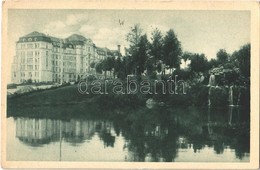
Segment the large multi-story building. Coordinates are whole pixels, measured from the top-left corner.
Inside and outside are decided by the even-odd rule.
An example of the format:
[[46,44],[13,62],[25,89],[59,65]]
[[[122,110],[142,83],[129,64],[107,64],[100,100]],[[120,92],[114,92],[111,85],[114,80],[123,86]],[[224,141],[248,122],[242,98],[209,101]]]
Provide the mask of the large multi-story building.
[[18,84],[30,80],[33,82],[59,82],[57,83],[76,81],[79,77],[83,77],[91,72],[91,63],[96,63],[103,59],[107,57],[114,56],[116,57],[120,55],[120,46],[118,46],[118,50],[117,52],[109,50],[110,49],[96,47],[92,40],[80,35],[74,34],[64,39],[54,37],[37,32],[33,32],[20,38],[16,43],[16,53],[12,66],[12,82]]

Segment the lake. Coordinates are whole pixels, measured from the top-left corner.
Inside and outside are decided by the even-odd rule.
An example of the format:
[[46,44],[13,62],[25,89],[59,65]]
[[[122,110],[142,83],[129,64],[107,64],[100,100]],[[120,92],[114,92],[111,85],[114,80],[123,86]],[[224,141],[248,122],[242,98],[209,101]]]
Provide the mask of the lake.
[[184,108],[162,107],[158,106],[150,109],[146,108],[140,108],[126,111],[122,110],[114,110],[101,113],[98,112],[89,116],[74,116],[58,117],[48,116],[57,110],[76,111],[72,108],[82,108],[77,112],[87,112],[87,106],[83,104],[77,105],[70,106],[33,107],[20,109],[26,112],[37,112],[46,113],[46,117],[28,116],[11,116],[7,118],[7,160],[14,161],[95,161],[146,162],[249,162],[250,156],[250,115],[248,110],[239,107],[219,108],[198,108],[194,107]]

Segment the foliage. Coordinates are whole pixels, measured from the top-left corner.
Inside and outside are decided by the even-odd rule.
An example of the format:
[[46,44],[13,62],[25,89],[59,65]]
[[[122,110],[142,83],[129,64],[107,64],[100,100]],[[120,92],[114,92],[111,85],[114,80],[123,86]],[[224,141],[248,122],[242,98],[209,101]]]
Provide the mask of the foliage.
[[154,60],[153,57],[148,57],[148,59],[146,61],[145,66],[147,71],[147,75],[151,75],[152,73],[155,69],[156,68],[154,64]]
[[199,106],[207,106],[208,104],[208,97],[209,87],[205,86],[204,86],[201,84],[196,84],[191,87],[189,92],[191,96],[191,100],[194,105]]
[[221,107],[229,105],[228,104],[228,89],[224,87],[210,87],[209,97],[211,104],[211,106],[217,106]]
[[86,78],[88,82],[89,82],[93,81],[97,79],[94,75],[88,75],[90,76],[86,76],[88,77]]
[[188,52],[184,52],[182,56],[181,57],[184,61],[185,63],[185,67],[186,65],[187,60],[191,58],[192,54],[193,53]]
[[115,66],[115,57],[113,56],[114,57],[109,57],[105,58],[102,62],[101,60],[101,67],[102,69],[105,73],[105,77],[106,79],[107,71],[110,71],[110,74],[112,70]]
[[218,67],[219,66],[219,62],[215,59],[211,59],[207,64],[207,68],[208,70],[212,68]]
[[97,73],[103,74],[102,73],[102,63],[98,62],[100,63],[97,63],[95,68]]
[[153,30],[151,39],[152,41],[151,45],[150,46],[150,54],[153,58],[155,63],[156,62],[160,60],[162,60],[163,56],[163,37],[160,30],[156,28],[157,29]]
[[221,49],[217,52],[216,57],[217,57],[217,61],[221,64],[226,63],[229,59],[229,54],[225,51],[227,50]]
[[231,63],[227,63],[219,67],[214,68],[210,70],[210,73],[215,75],[217,78],[218,79],[217,84],[220,85],[226,85],[237,84],[237,82],[239,75],[239,69],[233,66],[232,65]]
[[141,36],[140,41],[138,44],[138,49],[136,57],[138,58],[134,58],[134,62],[136,63],[137,71],[137,75],[139,75],[139,76],[144,72],[145,68],[145,63],[148,57],[148,42],[147,37],[148,36],[145,35]]
[[18,85],[13,83],[11,84],[7,84],[7,89],[15,89],[17,86]]
[[176,34],[174,33],[173,29],[170,29],[167,33],[165,37],[164,38],[163,53],[164,51],[163,62],[170,68],[179,68],[180,66],[180,57],[182,53],[181,43],[180,42],[177,38]]
[[114,73],[118,78],[122,79],[123,77],[124,71],[124,67],[123,62],[119,56],[115,61],[114,68]]
[[157,78],[157,74],[156,71],[153,71],[150,75],[150,79],[156,79]]
[[191,70],[191,71],[196,72],[205,72],[207,69],[207,59],[205,55],[203,54],[193,54],[189,57],[191,61],[191,62],[189,66]]
[[186,80],[190,79],[191,75],[191,74],[190,70],[176,69],[178,70],[175,70],[172,76],[175,77],[175,75],[179,76],[176,78],[179,80]]
[[247,44],[243,46],[237,51],[236,51],[233,53],[231,58],[235,65],[240,69],[242,76],[249,77],[250,77],[250,53],[251,55],[250,50],[250,46],[251,48],[250,44]]
[[134,72],[136,75],[136,61],[138,54],[138,46],[140,42],[142,34],[142,30],[139,23],[133,26],[135,27],[131,27],[131,31],[127,34],[127,40],[129,43],[129,48],[127,49],[127,53],[126,55],[130,57],[128,59],[129,65],[127,65],[132,67],[130,69],[131,71],[132,74]]
[[90,67],[93,68],[95,68],[95,62],[91,62],[93,63],[90,63]]

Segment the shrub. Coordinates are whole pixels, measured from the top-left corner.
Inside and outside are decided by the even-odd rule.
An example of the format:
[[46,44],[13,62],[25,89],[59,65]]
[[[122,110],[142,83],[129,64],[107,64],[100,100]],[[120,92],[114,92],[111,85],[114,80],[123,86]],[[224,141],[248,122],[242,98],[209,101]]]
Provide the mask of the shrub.
[[14,89],[18,86],[15,84],[8,84],[7,87],[7,89]]
[[221,107],[229,105],[228,104],[228,88],[224,87],[210,87],[209,97],[211,105],[212,106],[221,106]]
[[191,96],[192,103],[197,106],[204,106],[208,105],[209,89],[209,87],[207,86],[205,86],[201,84],[196,84],[195,86],[194,84],[188,92]]
[[157,79],[157,73],[154,71],[153,71],[150,76],[150,79]]

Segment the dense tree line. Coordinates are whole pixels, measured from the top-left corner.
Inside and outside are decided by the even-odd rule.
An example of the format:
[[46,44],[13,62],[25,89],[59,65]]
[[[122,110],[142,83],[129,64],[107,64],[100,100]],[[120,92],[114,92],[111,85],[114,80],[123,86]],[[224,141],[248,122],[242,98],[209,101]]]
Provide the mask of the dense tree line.
[[[171,74],[174,70],[182,75],[181,71],[185,72],[188,74],[187,78],[191,78],[194,74],[198,73],[209,74],[209,71],[215,68],[221,67],[221,69],[235,69],[239,70],[240,77],[247,79],[250,77],[250,43],[243,46],[237,51],[233,52],[232,54],[228,54],[225,49],[220,49],[214,58],[210,60],[203,54],[194,53],[183,51],[181,44],[176,35],[173,29],[168,30],[164,37],[160,30],[156,28],[152,31],[150,41],[138,23],[132,27],[126,37],[129,46],[126,50],[125,56],[116,58],[112,57],[109,57],[100,62],[95,65],[96,72],[100,73],[104,72],[106,78],[108,72],[113,72],[113,76],[121,79],[125,79],[127,75],[135,75],[139,77],[144,73],[148,76],[156,76],[158,72],[163,74],[165,69],[169,69]],[[180,66],[182,59],[186,68],[181,70]],[[190,64],[186,64],[188,60]]]
[[181,62],[182,49],[181,44],[176,35],[173,29],[171,29],[167,32],[165,36],[162,35],[161,31],[156,28],[152,33],[150,41],[148,39],[146,34],[144,33],[139,24],[135,24],[131,29],[126,38],[129,44],[129,48],[126,49],[126,54],[124,57],[115,59],[109,57],[105,59],[101,62],[96,64],[96,71],[100,74],[103,70],[106,78],[107,71],[111,71],[113,70],[116,77],[123,79],[128,75],[132,74],[140,77],[144,72],[149,76],[155,74],[156,76],[156,71],[160,72],[164,71],[162,69],[166,67],[170,69],[175,68],[179,68]]

